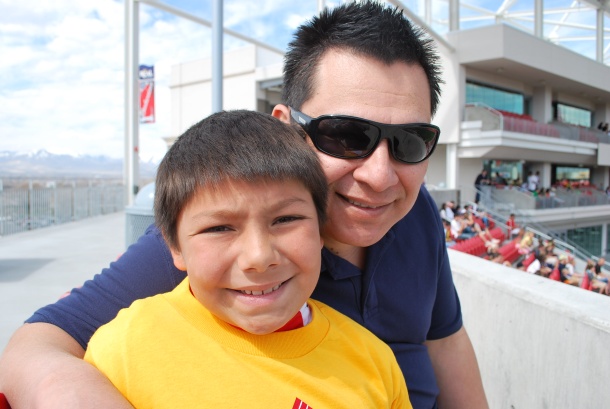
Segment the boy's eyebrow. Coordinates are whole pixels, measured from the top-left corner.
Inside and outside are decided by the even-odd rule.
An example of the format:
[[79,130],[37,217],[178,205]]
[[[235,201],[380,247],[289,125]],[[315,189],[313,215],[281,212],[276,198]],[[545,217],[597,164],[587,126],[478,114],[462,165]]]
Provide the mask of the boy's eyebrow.
[[[193,214],[192,220],[197,220],[201,218],[211,217],[215,217],[222,218],[239,216],[242,211],[237,211],[225,209],[209,212],[205,211],[205,210],[194,215]],[[281,210],[295,203],[306,203],[307,201],[302,198],[298,197],[291,197],[282,200],[276,203],[267,210],[272,212]]]

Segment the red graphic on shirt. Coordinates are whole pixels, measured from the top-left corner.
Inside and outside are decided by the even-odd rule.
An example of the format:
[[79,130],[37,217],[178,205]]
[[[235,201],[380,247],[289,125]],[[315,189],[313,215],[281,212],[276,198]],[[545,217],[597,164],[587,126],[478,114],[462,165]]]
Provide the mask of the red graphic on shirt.
[[313,408],[298,398],[296,398],[294,403],[292,409],[313,409]]

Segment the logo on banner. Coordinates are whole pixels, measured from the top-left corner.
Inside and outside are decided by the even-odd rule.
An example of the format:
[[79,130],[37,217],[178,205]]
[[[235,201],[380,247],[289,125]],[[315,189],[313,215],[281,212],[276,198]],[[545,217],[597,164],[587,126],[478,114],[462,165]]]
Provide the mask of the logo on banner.
[[139,65],[139,78],[140,100],[140,111],[139,115],[140,119],[140,123],[155,123],[154,87],[154,66]]

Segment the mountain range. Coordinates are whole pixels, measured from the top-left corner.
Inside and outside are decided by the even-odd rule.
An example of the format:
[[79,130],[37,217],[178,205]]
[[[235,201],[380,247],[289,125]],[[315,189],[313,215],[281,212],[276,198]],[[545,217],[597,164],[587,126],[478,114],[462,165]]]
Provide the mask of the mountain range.
[[[112,158],[105,156],[96,156],[90,155],[74,156],[62,154],[53,154],[43,150],[33,153],[19,153],[11,151],[0,151],[0,177],[53,178],[123,178],[123,159]],[[158,164],[152,161],[146,162],[140,161],[140,178],[154,178]]]

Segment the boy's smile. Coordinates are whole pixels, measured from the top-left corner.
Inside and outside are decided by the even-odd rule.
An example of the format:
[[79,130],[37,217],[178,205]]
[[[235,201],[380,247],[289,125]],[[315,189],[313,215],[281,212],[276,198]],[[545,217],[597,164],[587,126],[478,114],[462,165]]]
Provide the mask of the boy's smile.
[[172,249],[175,266],[187,271],[194,296],[218,318],[254,334],[266,334],[279,329],[295,315],[313,292],[320,273],[322,241],[320,237],[317,213],[310,193],[301,183],[289,180],[244,182],[228,180],[214,187],[200,188],[183,209],[178,219],[177,234],[180,249]]

